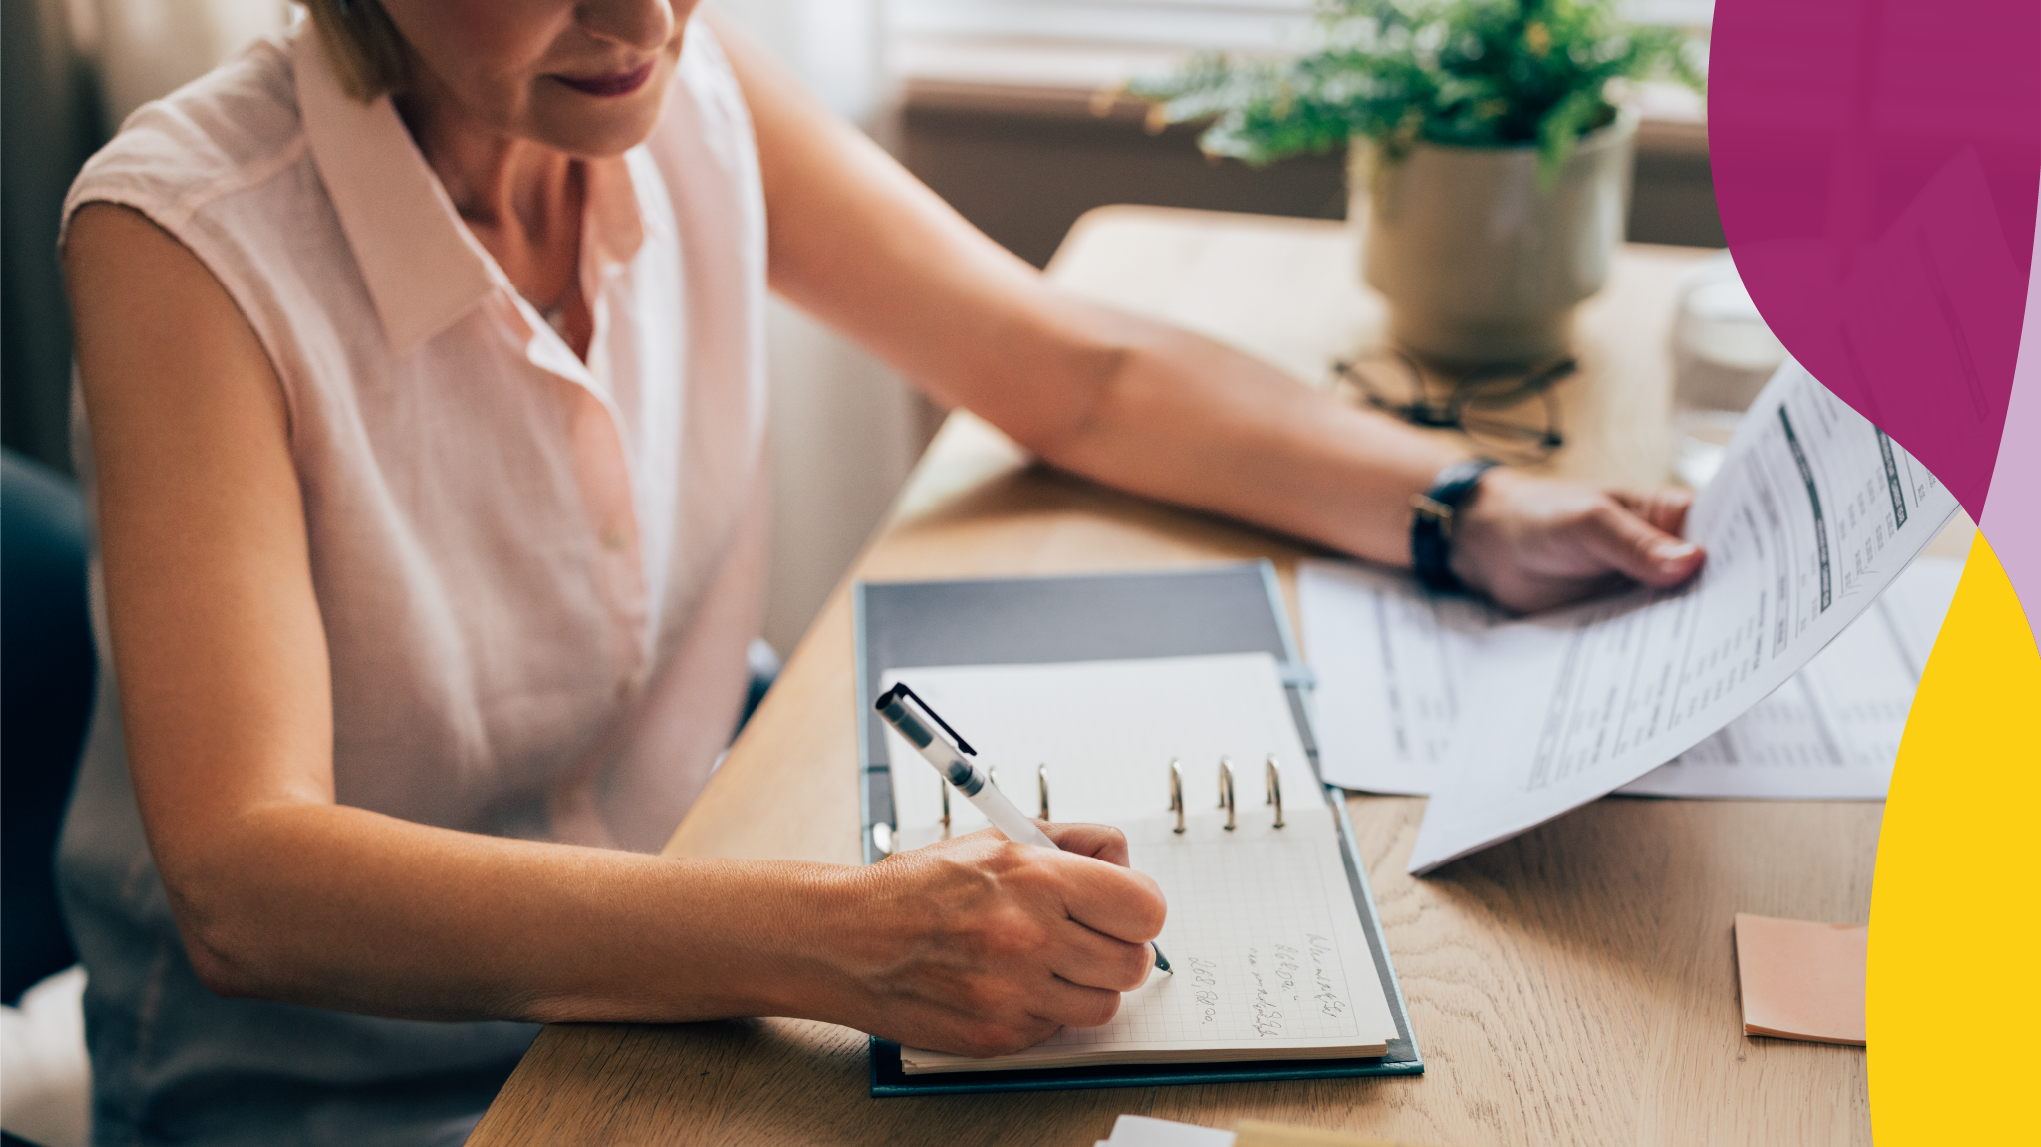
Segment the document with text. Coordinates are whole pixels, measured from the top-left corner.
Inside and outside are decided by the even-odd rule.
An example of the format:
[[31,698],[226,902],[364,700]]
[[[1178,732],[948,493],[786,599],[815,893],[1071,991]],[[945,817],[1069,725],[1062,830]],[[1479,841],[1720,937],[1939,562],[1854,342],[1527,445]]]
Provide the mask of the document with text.
[[1870,605],[1956,512],[1956,498],[1897,444],[1789,360],[1753,404],[1728,449],[1721,470],[1689,512],[1687,535],[1708,549],[1702,573],[1677,591],[1645,590],[1491,628],[1462,681],[1463,706],[1452,730],[1450,757],[1421,825],[1409,868],[1418,874],[1523,832],[1631,782],[1706,740],[1778,690]]
[[[1621,794],[1682,798],[1884,800],[1913,696],[1962,572],[1959,559],[1923,556],[1915,559],[1856,621],[1778,690],[1679,757],[1615,791]],[[1305,648],[1315,674],[1321,772],[1327,780],[1352,790],[1429,796],[1447,766],[1466,677],[1489,631],[1506,620],[1470,598],[1430,593],[1407,575],[1346,561],[1311,560],[1299,567],[1299,590]]]

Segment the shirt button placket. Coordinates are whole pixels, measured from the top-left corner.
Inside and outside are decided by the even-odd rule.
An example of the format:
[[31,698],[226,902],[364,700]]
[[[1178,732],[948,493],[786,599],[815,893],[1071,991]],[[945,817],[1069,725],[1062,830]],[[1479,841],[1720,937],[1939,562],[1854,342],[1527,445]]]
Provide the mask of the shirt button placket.
[[641,627],[643,623],[643,597],[642,573],[634,534],[619,513],[608,518],[598,531],[598,540],[603,552],[599,560],[607,569],[613,625],[618,641],[619,673],[615,690],[618,701],[627,701],[639,691],[644,681],[644,667],[642,662]]
[[641,691],[645,678],[644,628],[647,610],[647,591],[640,556],[630,479],[620,436],[609,412],[589,393],[579,394],[573,434],[577,468],[595,527],[595,574],[609,624],[613,652],[614,694],[620,703]]

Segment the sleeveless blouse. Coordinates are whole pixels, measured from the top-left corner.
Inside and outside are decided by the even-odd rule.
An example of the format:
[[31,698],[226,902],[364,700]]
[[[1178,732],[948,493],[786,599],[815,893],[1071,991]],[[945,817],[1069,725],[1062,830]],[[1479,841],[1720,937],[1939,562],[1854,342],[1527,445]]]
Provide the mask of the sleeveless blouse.
[[[516,290],[463,223],[386,97],[367,104],[345,97],[311,29],[259,44],[211,75],[136,113],[80,174],[64,210],[102,201],[138,209],[190,249],[225,287],[251,325],[280,380],[309,536],[310,569],[331,658],[334,775],[338,802],[454,830],[654,852],[678,823],[730,739],[748,683],[745,653],[760,624],[764,553],[764,212],[752,129],[739,87],[708,27],[690,23],[666,107],[651,139],[621,157],[589,163],[580,273],[595,329],[585,364]],[[90,979],[86,1002],[98,1143],[459,1143],[536,1030],[530,1024],[407,1022],[213,996],[193,974],[144,838],[129,781],[96,554],[93,602],[102,668],[100,693],[59,855],[60,891]],[[79,461],[90,494],[90,457],[81,433]]]

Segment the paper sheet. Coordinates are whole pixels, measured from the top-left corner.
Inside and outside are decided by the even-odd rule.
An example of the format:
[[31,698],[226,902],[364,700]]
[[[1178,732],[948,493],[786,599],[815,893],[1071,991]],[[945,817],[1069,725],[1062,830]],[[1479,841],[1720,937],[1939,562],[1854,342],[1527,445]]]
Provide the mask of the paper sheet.
[[1300,564],[1298,583],[1304,653],[1318,680],[1313,696],[1322,775],[1326,781],[1351,789],[1393,794],[1430,795],[1447,765],[1468,671],[1479,643],[1500,618],[1485,604],[1463,596],[1429,594],[1411,577],[1347,562],[1311,560]]
[[1745,1034],[1862,1046],[1865,1042],[1865,988],[1868,928],[1736,913],[1734,933]]
[[1616,791],[1630,795],[1738,799],[1885,799],[1908,715],[1926,660],[1961,577],[1960,560],[1922,556],[1909,565],[1878,599],[1778,691],[1671,762]]
[[[981,760],[999,766],[999,783],[1024,810],[1034,811],[1036,764],[1047,764],[1054,818],[1112,823],[1127,833],[1132,866],[1157,880],[1170,907],[1160,942],[1176,969],[1123,996],[1120,1014],[1103,1028],[1067,1029],[1037,1047],[992,1062],[903,1048],[903,1070],[912,1073],[1122,1063],[1380,1055],[1396,1030],[1347,879],[1335,817],[1305,760],[1274,658],[1255,654],[1066,664],[909,668],[887,675],[910,686],[977,748]],[[941,781],[937,774],[889,730],[898,842],[907,849],[939,839]],[[1170,758],[1181,760],[1189,817],[1181,835],[1168,812]],[[1219,760],[1224,755],[1235,763],[1235,829],[1228,831],[1219,805]],[[1284,826],[1266,800],[1264,761],[1272,754],[1283,764]],[[967,801],[952,796],[953,836],[983,824]]]
[[903,1047],[903,1071],[915,1073],[1137,1063],[1350,1057],[1383,1054],[1395,1029],[1351,895],[1330,811],[1319,803],[1286,814],[1285,828],[1272,828],[1270,811],[1258,804],[1238,811],[1238,829],[1225,831],[1222,813],[1193,815],[1181,837],[1164,818],[1126,824],[1132,866],[1157,880],[1170,907],[1167,922],[1157,941],[1170,956],[1175,974],[1155,973],[1143,988],[1123,995],[1119,1015],[1101,1028],[1066,1028],[1039,1045],[989,1061]]
[[[1919,677],[1961,575],[1961,561],[1923,556],[1915,560],[1861,617],[1776,692],[1672,761],[1616,791],[1632,795],[1736,799],[1883,799]],[[1408,577],[1347,562],[1305,562],[1298,577],[1306,652],[1319,679],[1315,699],[1321,742],[1320,768],[1328,781],[1360,790],[1428,795],[1446,763],[1464,679],[1497,617],[1467,598],[1429,594]]]
[[[970,741],[1002,790],[1026,813],[1038,813],[1037,766],[1047,766],[1053,820],[1116,824],[1161,815],[1169,810],[1171,759],[1182,761],[1187,809],[1218,807],[1218,760],[1232,758],[1242,799],[1261,800],[1265,759],[1273,753],[1302,800],[1309,795],[1311,776],[1274,657],[1251,654],[1045,664],[903,668],[884,675],[885,687],[903,680]],[[940,803],[947,782],[890,728],[886,729],[899,847],[914,848],[939,838]],[[986,821],[968,801],[951,793],[952,836],[985,828]]]
[[1626,784],[1698,744],[1773,693],[1856,618],[1955,513],[1957,501],[1923,466],[1790,361],[1758,397],[1729,448],[1719,475],[1695,500],[1687,533],[1709,550],[1701,575],[1677,591],[1644,591],[1493,628],[1465,680],[1466,695],[1481,700],[1456,726],[1449,774],[1428,805],[1409,866],[1419,873],[1522,832]]
[[1099,1147],[1232,1147],[1236,1135],[1230,1131],[1123,1113],[1117,1118],[1109,1139],[1096,1141]]

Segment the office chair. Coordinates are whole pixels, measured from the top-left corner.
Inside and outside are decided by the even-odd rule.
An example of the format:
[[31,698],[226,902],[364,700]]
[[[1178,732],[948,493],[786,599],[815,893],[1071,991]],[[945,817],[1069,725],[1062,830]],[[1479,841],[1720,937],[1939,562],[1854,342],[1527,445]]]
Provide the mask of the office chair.
[[93,697],[96,663],[88,615],[85,528],[82,502],[76,485],[54,472],[6,450],[0,478],[0,1001],[14,1005],[27,987],[77,961],[59,910],[53,872],[56,839],[77,765]]

